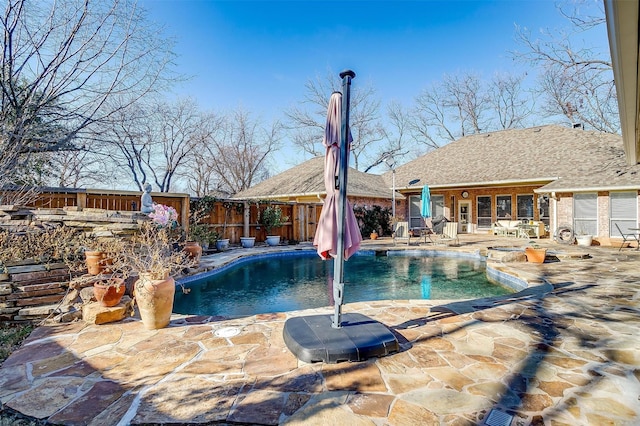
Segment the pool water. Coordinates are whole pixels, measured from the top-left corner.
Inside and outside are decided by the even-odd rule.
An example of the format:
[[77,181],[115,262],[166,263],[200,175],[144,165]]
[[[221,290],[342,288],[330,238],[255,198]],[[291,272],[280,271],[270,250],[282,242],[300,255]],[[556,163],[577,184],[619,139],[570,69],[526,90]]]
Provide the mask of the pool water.
[[[333,305],[332,289],[333,261],[323,261],[314,252],[301,256],[275,256],[242,262],[201,279],[191,280],[183,286],[189,290],[187,294],[177,287],[173,312],[185,314],[233,316],[246,316],[262,313],[281,312]],[[344,303],[394,299],[464,299],[508,294],[514,291],[489,282],[486,277],[484,262],[456,258],[432,257],[382,256],[356,255],[345,262],[344,270],[345,280]]]

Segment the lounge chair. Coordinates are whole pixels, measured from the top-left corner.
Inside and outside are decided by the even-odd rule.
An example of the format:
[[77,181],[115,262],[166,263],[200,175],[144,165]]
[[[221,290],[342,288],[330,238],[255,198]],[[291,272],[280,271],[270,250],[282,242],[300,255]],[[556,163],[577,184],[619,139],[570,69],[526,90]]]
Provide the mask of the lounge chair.
[[455,241],[459,245],[458,230],[458,222],[447,222],[444,226],[443,232],[438,241],[444,242]]
[[398,241],[405,241],[409,246],[411,237],[409,227],[407,220],[402,222],[397,222],[394,227],[393,234],[393,242],[395,246]]
[[637,247],[640,248],[640,240],[637,234],[632,232],[628,233],[623,233],[618,224],[616,222],[615,225],[623,239],[623,241],[620,245],[619,250],[620,251],[627,241],[635,240],[638,245]]

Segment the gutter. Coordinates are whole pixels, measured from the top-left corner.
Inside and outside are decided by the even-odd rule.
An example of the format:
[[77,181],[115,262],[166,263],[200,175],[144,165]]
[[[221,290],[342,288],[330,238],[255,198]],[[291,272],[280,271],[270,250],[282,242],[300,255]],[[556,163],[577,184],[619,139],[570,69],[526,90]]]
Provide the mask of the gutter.
[[[247,196],[240,198],[231,198],[234,200],[255,200],[277,198],[281,198],[316,197],[322,200],[321,196],[326,196],[326,192],[311,192],[307,193],[279,194],[274,194],[258,196]],[[392,199],[392,195],[370,194],[366,194],[354,193],[348,192],[347,196],[352,197],[375,198]],[[391,192],[391,189],[388,190]]]
[[534,193],[543,194],[555,192],[555,193],[566,192],[586,192],[609,191],[617,191],[640,190],[640,185],[636,185],[632,186],[628,185],[626,186],[619,186],[597,187],[587,187],[573,188],[569,187],[563,188],[544,188],[534,189]]
[[[543,177],[532,179],[511,180],[489,181],[468,182],[464,182],[448,184],[436,184],[432,185],[427,182],[431,190],[432,189],[442,189],[466,187],[468,188],[475,187],[498,186],[504,186],[518,184],[518,185],[531,184],[538,184],[542,182],[548,182],[544,185],[560,179],[559,175],[554,177]],[[396,188],[396,190],[422,190],[423,184],[418,186],[404,187]]]

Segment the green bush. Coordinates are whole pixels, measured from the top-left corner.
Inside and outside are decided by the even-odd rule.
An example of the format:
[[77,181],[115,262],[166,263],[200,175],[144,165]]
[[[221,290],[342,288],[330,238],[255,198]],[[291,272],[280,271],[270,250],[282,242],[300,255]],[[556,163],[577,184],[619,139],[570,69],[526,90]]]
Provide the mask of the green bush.
[[271,232],[273,228],[281,227],[283,224],[289,220],[289,216],[283,216],[281,208],[278,206],[268,206],[261,212],[260,216],[259,221],[265,228],[267,235],[271,235]]
[[391,208],[383,208],[377,205],[368,207],[366,206],[354,206],[354,213],[358,222],[362,236],[367,237],[375,230],[380,236],[387,235],[391,235],[392,230],[391,221]]

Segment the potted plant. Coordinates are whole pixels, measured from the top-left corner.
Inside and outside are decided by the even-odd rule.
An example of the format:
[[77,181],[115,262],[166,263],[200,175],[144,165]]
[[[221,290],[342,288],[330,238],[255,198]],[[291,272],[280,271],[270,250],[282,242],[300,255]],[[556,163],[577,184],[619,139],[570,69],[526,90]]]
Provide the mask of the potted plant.
[[110,267],[113,263],[113,258],[122,251],[124,245],[121,239],[113,237],[101,238],[86,237],[86,240],[81,242],[82,246],[90,248],[84,250],[85,262],[87,273],[91,275],[98,275],[110,272]]
[[241,242],[241,246],[244,248],[250,248],[254,247],[255,243],[255,237],[246,237],[242,236],[244,237],[240,237]]
[[581,229],[575,237],[576,242],[578,246],[585,246],[587,247],[592,245],[592,241],[593,239],[592,235],[588,235],[585,230]]
[[199,223],[195,223],[190,226],[187,235],[187,240],[185,243],[184,249],[195,262],[199,262],[201,256],[204,248],[208,245],[212,232],[207,225]]
[[216,250],[220,251],[224,251],[228,249],[230,241],[229,239],[225,238],[216,238],[215,242]]
[[538,245],[532,242],[525,248],[525,253],[528,262],[535,263],[544,263],[546,257],[546,253],[547,249],[546,248],[542,248]]
[[138,274],[138,278],[134,285],[134,295],[144,327],[148,329],[155,329],[162,328],[169,324],[172,310],[175,291],[175,281],[173,276],[185,267],[193,266],[194,262],[184,250],[174,250],[175,237],[172,237],[169,227],[160,224],[169,223],[162,218],[156,222],[157,215],[153,221],[147,221],[140,223],[140,232],[132,237],[131,244],[127,246],[123,252],[123,260],[118,266],[130,273]]
[[283,216],[282,209],[278,206],[274,206],[268,205],[262,212],[258,221],[265,227],[267,237],[267,244],[271,246],[279,245],[280,239],[280,235],[272,235],[271,232],[274,228],[279,228],[290,219],[288,216]]
[[116,306],[120,301],[125,294],[126,288],[123,277],[111,276],[106,277],[101,276],[93,282],[94,291],[94,299],[103,306],[108,307]]

